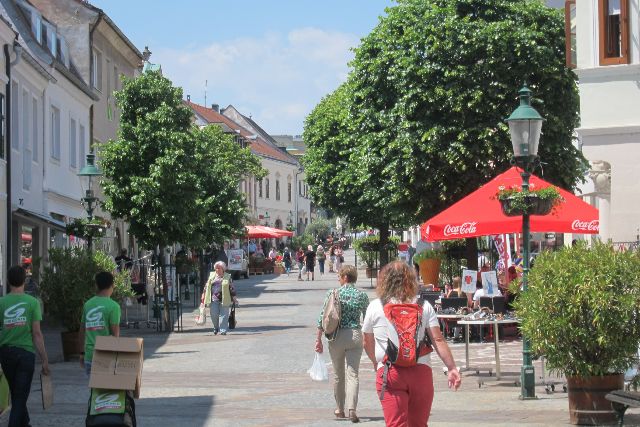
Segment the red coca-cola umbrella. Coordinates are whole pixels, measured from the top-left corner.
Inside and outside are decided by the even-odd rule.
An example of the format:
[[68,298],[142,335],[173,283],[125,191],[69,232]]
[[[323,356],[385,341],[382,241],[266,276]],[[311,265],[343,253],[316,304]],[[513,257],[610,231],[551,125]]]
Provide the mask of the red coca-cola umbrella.
[[[522,232],[522,216],[510,217],[504,215],[496,195],[500,188],[508,188],[521,185],[522,179],[520,175],[521,169],[512,167],[463,199],[421,225],[421,235],[423,240],[430,241],[448,240],[498,234]],[[567,191],[557,187],[564,200],[550,214],[542,216],[534,215],[530,217],[530,232],[555,232],[589,234],[599,234],[599,213],[597,209]],[[530,180],[531,189],[539,189],[553,185],[532,174]]]

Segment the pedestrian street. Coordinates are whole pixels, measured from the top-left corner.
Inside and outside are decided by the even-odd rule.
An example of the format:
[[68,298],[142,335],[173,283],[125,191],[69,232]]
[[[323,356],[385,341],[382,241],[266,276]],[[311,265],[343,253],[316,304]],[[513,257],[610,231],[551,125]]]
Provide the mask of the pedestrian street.
[[[260,275],[236,281],[240,306],[237,311],[238,327],[226,336],[214,336],[209,318],[206,327],[193,327],[193,313],[184,315],[185,332],[166,334],[157,333],[154,329],[123,329],[123,336],[143,336],[145,356],[141,396],[136,402],[138,425],[142,427],[269,426],[323,426],[346,425],[350,420],[335,420],[333,413],[335,406],[330,382],[313,382],[306,372],[313,360],[316,323],[326,290],[338,285],[335,273],[317,274],[315,281],[298,281],[296,270],[289,275]],[[458,392],[448,390],[440,359],[433,355],[435,395],[429,426],[563,426],[569,423],[567,395],[562,391],[561,378],[554,394],[546,394],[542,384],[536,388],[538,401],[518,401],[519,389],[513,383],[519,376],[522,344],[520,340],[501,343],[502,380],[498,382],[483,369],[478,376],[474,370],[463,372],[463,384]],[[35,379],[29,403],[33,426],[83,426],[88,396],[87,379],[77,361],[51,364],[55,393],[55,405],[44,413],[40,402],[39,382]],[[360,370],[359,416],[363,425],[384,426],[382,412],[375,390],[373,369],[363,352]],[[486,368],[495,365],[493,343],[470,344],[470,363],[472,367]],[[463,367],[465,362],[464,343],[450,343],[458,366]],[[371,299],[376,297],[361,269],[357,286],[367,291]],[[640,424],[640,417],[631,410],[625,421]],[[346,263],[353,263],[353,250],[346,251]],[[541,365],[536,361],[536,377],[541,375]]]

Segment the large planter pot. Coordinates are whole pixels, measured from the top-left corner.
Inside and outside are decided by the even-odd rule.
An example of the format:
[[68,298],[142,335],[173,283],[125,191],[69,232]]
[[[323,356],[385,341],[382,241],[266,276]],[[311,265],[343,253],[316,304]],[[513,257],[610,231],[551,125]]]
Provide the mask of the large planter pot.
[[624,385],[624,374],[612,374],[614,375],[583,377],[567,377],[568,387],[568,396],[570,416],[570,422],[573,424],[588,425],[599,425],[616,423],[616,416],[610,402],[604,397],[610,392],[614,390],[622,389]]
[[[527,199],[529,206],[528,213],[531,215],[546,215],[550,213],[553,207],[553,201],[548,199],[542,199],[534,195],[527,197]],[[524,209],[513,206],[514,198],[507,198],[505,199],[500,199],[501,207],[505,216],[521,216],[528,212]]]
[[432,284],[436,287],[438,287],[440,267],[441,263],[441,259],[437,258],[432,258],[426,259],[420,261],[419,265],[420,275],[422,280],[425,285]]
[[69,361],[76,357],[78,357],[83,350],[81,347],[79,340],[79,332],[61,332],[63,355],[64,361]]
[[285,270],[283,266],[275,265],[274,268],[274,274],[284,274],[285,272]]
[[377,278],[377,269],[376,269],[372,267],[367,267],[365,271],[366,275],[366,278]]

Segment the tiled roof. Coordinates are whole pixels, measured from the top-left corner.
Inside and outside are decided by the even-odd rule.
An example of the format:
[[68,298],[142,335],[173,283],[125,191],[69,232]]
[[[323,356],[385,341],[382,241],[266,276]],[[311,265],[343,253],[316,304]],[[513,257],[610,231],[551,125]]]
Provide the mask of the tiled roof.
[[274,145],[266,141],[261,137],[253,134],[232,120],[214,110],[189,101],[184,101],[186,105],[207,122],[211,124],[220,124],[229,128],[238,133],[247,140],[253,153],[259,156],[295,165],[297,161]]

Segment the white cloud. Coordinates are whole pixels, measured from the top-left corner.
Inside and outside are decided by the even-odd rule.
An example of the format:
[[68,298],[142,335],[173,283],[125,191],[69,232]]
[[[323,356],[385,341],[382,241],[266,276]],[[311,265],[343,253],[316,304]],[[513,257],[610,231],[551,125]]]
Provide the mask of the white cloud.
[[185,95],[190,94],[193,102],[204,104],[205,81],[208,81],[207,104],[217,103],[223,106],[233,104],[245,114],[250,115],[267,131],[273,133],[301,133],[304,119],[321,98],[333,90],[347,78],[348,64],[353,55],[350,49],[358,44],[358,38],[352,34],[306,27],[295,29],[286,34],[270,32],[259,38],[239,38],[203,45],[186,47],[182,50],[156,49],[151,61],[162,65],[164,74],[173,81],[175,85],[183,87]]

